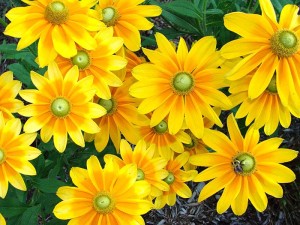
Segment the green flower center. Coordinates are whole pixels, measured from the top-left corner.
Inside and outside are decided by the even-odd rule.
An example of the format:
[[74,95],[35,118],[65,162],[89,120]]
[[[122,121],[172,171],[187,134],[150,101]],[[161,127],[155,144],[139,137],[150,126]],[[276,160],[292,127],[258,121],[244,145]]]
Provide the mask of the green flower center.
[[104,214],[111,213],[109,212],[113,211],[115,204],[109,193],[105,192],[100,192],[94,199],[93,203],[94,209],[99,213]]
[[299,39],[295,33],[291,31],[287,30],[279,30],[272,36],[270,40],[271,44],[271,48],[274,54],[275,54],[280,57],[289,57],[296,53],[298,51],[299,47]]
[[82,50],[78,51],[76,55],[73,57],[71,59],[73,65],[77,65],[80,70],[83,70],[89,67],[90,63],[90,58],[88,53]]
[[55,25],[58,25],[66,22],[68,18],[69,14],[69,10],[68,9],[64,4],[63,2],[58,1],[54,1],[47,5],[47,6],[45,9],[44,16],[46,20]]
[[180,72],[175,75],[172,81],[172,85],[171,83],[174,92],[178,94],[183,95],[187,94],[191,91],[193,90],[194,84],[194,79],[192,75],[188,73],[184,72]]
[[249,175],[253,173],[255,171],[256,167],[256,163],[255,158],[251,155],[247,153],[242,153],[233,159],[232,164],[235,173],[242,175]]
[[159,134],[162,134],[166,132],[168,128],[168,126],[167,122],[165,122],[164,120],[162,121],[157,125],[154,127],[155,132]]
[[137,171],[137,176],[136,180],[139,181],[140,180],[144,180],[145,176],[145,175],[143,171],[144,170],[142,170],[138,168]]
[[0,149],[0,166],[5,160],[5,155],[4,151]]
[[169,172],[168,176],[164,179],[165,182],[170,185],[175,181],[175,175],[174,177],[173,173]]
[[103,99],[99,99],[98,104],[105,108],[107,112],[107,114],[113,114],[115,112],[116,108],[116,102],[112,99],[107,99],[109,100]]
[[102,21],[108,26],[114,26],[116,22],[119,17],[118,11],[115,8],[111,7],[107,7],[102,10]]
[[277,93],[276,78],[276,76],[273,76],[267,88],[268,91],[272,93]]
[[64,98],[58,98],[54,100],[51,105],[51,112],[56,116],[62,118],[66,116],[70,113],[71,109],[71,107],[69,101]]

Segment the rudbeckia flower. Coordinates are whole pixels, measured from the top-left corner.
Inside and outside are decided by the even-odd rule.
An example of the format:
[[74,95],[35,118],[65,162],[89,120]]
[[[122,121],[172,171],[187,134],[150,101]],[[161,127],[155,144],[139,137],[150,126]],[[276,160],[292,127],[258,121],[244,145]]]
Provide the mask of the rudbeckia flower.
[[78,81],[79,75],[78,67],[74,66],[63,76],[56,63],[53,62],[48,65],[48,72],[45,77],[31,71],[31,80],[38,90],[31,90],[29,89],[20,91],[20,94],[23,99],[32,104],[27,105],[18,111],[20,114],[29,118],[24,125],[24,131],[27,133],[35,132],[40,130],[41,138],[43,142],[47,142],[53,137],[55,147],[59,152],[63,152],[66,147],[68,134],[73,141],[78,145],[84,147],[85,143],[82,132],[83,131],[90,133],[96,133],[101,130],[93,120],[106,114],[106,110],[99,105],[91,102],[97,90],[91,88],[93,83],[93,76],[86,77]]
[[167,159],[171,159],[173,157],[174,153],[179,153],[179,154],[184,152],[184,145],[182,144],[189,144],[191,141],[191,137],[186,133],[182,130],[181,130],[175,134],[170,134],[168,127],[168,123],[166,119],[163,119],[159,124],[153,127],[152,128],[149,124],[150,121],[148,119],[148,124],[139,128],[141,137],[148,145],[154,145],[156,150],[156,155],[159,155]]
[[290,149],[278,148],[284,139],[278,138],[271,138],[259,143],[259,131],[252,126],[248,130],[245,137],[242,136],[232,113],[227,119],[227,125],[230,139],[224,134],[216,130],[205,129],[203,140],[206,145],[216,152],[205,153],[190,157],[190,163],[198,166],[209,167],[198,174],[194,179],[195,182],[209,181],[200,192],[198,201],[200,202],[208,198],[224,188],[217,204],[217,212],[221,214],[227,210],[230,206],[236,215],[240,215],[244,214],[247,208],[249,199],[257,211],[261,212],[266,209],[268,202],[266,193],[280,199],[283,195],[283,190],[279,183],[288,183],[294,181],[296,177],[292,170],[280,164],[290,161],[296,157],[298,152]]
[[273,76],[267,88],[261,95],[254,99],[250,99],[248,96],[248,90],[249,84],[253,76],[253,74],[244,77],[231,83],[229,90],[231,94],[229,97],[234,105],[240,105],[235,115],[236,118],[242,118],[246,117],[245,124],[247,127],[254,121],[253,125],[257,129],[264,127],[265,134],[270,135],[274,133],[280,123],[283,127],[288,128],[291,122],[291,113],[297,116],[297,106],[295,105],[284,106],[279,95],[278,96],[276,81],[276,76]]
[[146,17],[153,17],[161,15],[162,10],[159,6],[153,5],[139,5],[145,2],[145,0],[117,0],[119,1],[111,0],[101,0],[95,9],[99,12],[101,20],[109,27],[114,27],[114,36],[117,36],[123,38],[124,44],[128,49],[132,51],[136,51],[140,49],[141,45],[141,41],[140,30],[144,31],[149,30],[153,27],[153,23],[149,21]]
[[21,175],[21,174],[28,175],[36,175],[36,171],[33,165],[28,161],[34,159],[38,157],[41,153],[38,149],[30,146],[35,140],[38,134],[34,133],[28,133],[20,134],[22,127],[21,119],[13,118],[5,122],[2,114],[0,111],[0,197],[5,199],[8,189],[8,182],[17,189],[24,191],[26,191],[26,185]]
[[10,70],[0,75],[0,110],[2,113],[5,120],[6,120],[10,119],[14,117],[11,113],[16,113],[22,106],[23,108],[23,102],[17,99],[16,98],[16,97],[21,89],[22,83],[20,82],[21,81],[13,80],[13,74]]
[[222,123],[212,106],[228,109],[231,107],[231,103],[225,94],[218,89],[224,86],[224,75],[223,70],[218,68],[223,62],[216,50],[216,41],[214,37],[205,37],[194,43],[189,52],[183,37],[180,40],[176,52],[173,45],[166,37],[159,33],[155,35],[158,47],[157,50],[142,49],[151,63],[146,63],[136,66],[132,71],[133,75],[138,81],[131,86],[130,90],[130,94],[137,98],[143,99],[137,110],[142,114],[146,114],[152,112],[150,127],[157,126],[164,118],[168,116],[168,127],[171,134],[176,134],[182,127],[184,122],[194,135],[198,138],[202,138],[204,127],[203,116],[207,118],[220,127]]
[[94,77],[94,86],[97,90],[97,94],[100,98],[109,99],[112,97],[108,86],[117,87],[122,85],[122,80],[112,72],[126,67],[127,61],[122,56],[113,55],[123,46],[123,42],[122,38],[117,37],[113,37],[113,28],[106,28],[97,33],[94,37],[96,41],[97,47],[93,50],[88,50],[78,46],[76,55],[70,58],[64,58],[61,56],[57,57],[56,62],[64,75],[73,65],[77,65],[79,69],[80,73],[79,79],[91,75]]
[[149,119],[145,116],[138,113],[136,99],[129,95],[128,89],[131,82],[126,82],[120,87],[111,88],[111,99],[94,98],[94,102],[105,109],[107,114],[94,121],[100,126],[100,131],[92,135],[88,134],[87,133],[85,137],[86,141],[90,141],[94,140],[94,144],[96,148],[96,150],[100,152],[105,149],[110,137],[118,153],[120,148],[121,134],[132,144],[136,144],[140,138],[138,127],[146,124]]
[[96,156],[91,156],[87,161],[87,169],[73,167],[70,172],[70,176],[75,187],[64,186],[59,188],[57,192],[58,197],[62,199],[55,207],[53,212],[56,217],[63,220],[71,219],[68,224],[101,225],[108,225],[139,224],[146,224],[141,216],[146,213],[153,207],[152,203],[144,198],[148,196],[150,192],[150,185],[145,181],[136,181],[137,173],[136,165],[130,164],[121,168],[112,160],[107,161],[104,168],[102,168]]
[[147,147],[146,143],[142,140],[139,141],[133,150],[130,145],[126,140],[122,139],[120,146],[120,152],[121,158],[114,155],[108,154],[104,155],[104,160],[112,159],[116,161],[120,167],[130,164],[135,164],[137,167],[137,180],[144,180],[148,182],[151,186],[151,191],[149,195],[152,197],[156,197],[162,194],[162,191],[168,191],[169,187],[167,183],[162,180],[168,176],[168,172],[164,169],[168,161],[162,157],[155,156],[155,149],[153,145]]
[[94,32],[99,30],[106,25],[94,17],[95,11],[89,8],[95,5],[97,1],[93,0],[37,0],[30,1],[28,0],[21,0],[29,6],[12,8],[5,16],[12,22],[5,29],[4,34],[20,39],[17,46],[17,50],[20,50],[30,45],[34,42],[39,39],[38,46],[38,62],[40,67],[44,67],[54,60],[57,54],[61,55],[66,58],[74,57],[77,53],[76,44],[88,50],[95,49],[97,45],[95,40],[89,32],[93,31]]
[[165,168],[168,172],[168,176],[163,180],[169,185],[169,189],[168,191],[164,191],[162,195],[158,196],[155,200],[155,208],[158,209],[163,208],[166,204],[170,206],[171,206],[175,205],[176,201],[176,197],[177,195],[183,198],[188,198],[192,196],[192,192],[185,182],[191,181],[197,174],[197,170],[193,170],[185,171],[181,169],[187,162],[189,159],[189,153],[185,152],[169,160]]
[[299,106],[300,102],[299,92],[300,88],[300,67],[298,66],[300,62],[300,25],[298,13],[299,7],[296,5],[285,5],[281,12],[279,21],[277,22],[276,14],[270,0],[259,0],[262,15],[239,12],[235,12],[225,15],[224,20],[225,27],[231,31],[236,33],[241,36],[239,39],[231,41],[222,47],[221,54],[225,59],[230,59],[243,56],[242,60],[234,66],[232,70],[227,73],[227,78],[231,80],[236,80],[245,76],[254,69],[257,68],[250,82],[248,93],[250,99],[256,98],[262,94],[270,83],[273,76],[276,72],[276,80],[278,93],[284,106],[287,106],[290,101],[296,101]]

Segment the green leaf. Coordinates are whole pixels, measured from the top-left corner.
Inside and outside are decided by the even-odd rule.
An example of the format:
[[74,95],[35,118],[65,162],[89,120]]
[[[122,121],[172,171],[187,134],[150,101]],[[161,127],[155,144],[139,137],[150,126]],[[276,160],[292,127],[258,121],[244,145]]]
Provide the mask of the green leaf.
[[64,186],[67,184],[62,181],[58,180],[54,178],[46,178],[42,179],[38,179],[34,181],[35,185],[41,192],[48,193],[56,193],[57,189],[62,186]]
[[11,70],[16,78],[28,87],[33,87],[33,85],[29,74],[30,74],[28,70],[21,64],[17,63],[13,63],[13,64],[8,65],[9,70]]
[[202,18],[202,14],[195,6],[192,2],[184,0],[179,0],[175,1],[169,2],[163,5],[163,9],[173,12],[178,15],[186,16],[187,17],[191,17],[199,20]]
[[167,11],[168,10],[164,10],[162,14],[163,18],[168,22],[176,27],[177,25],[181,30],[185,30],[187,34],[188,33],[199,33],[198,28],[194,26],[186,19],[181,18],[181,17],[176,15],[172,13]]
[[0,206],[1,210],[0,211],[4,217],[13,217],[21,214],[29,207],[23,206]]
[[38,216],[41,210],[41,205],[37,205],[32,207],[31,207],[27,209],[26,210],[22,215],[19,221],[20,221],[19,225],[31,225],[38,224]]

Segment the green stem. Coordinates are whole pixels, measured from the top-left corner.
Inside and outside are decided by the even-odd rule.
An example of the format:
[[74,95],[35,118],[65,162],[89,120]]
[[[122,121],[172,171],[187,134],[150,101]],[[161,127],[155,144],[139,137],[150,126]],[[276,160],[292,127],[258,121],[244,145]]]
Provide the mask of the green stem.
[[5,27],[3,28],[7,27],[8,24],[6,23],[4,19],[0,18],[0,24],[3,26]]

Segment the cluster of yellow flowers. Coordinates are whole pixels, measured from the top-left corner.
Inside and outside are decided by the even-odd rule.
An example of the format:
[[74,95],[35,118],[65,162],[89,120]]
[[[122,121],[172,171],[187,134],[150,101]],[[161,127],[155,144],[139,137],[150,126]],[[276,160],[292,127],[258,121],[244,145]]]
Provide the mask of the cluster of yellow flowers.
[[[63,220],[71,219],[69,224],[125,224],[144,224],[142,216],[150,210],[175,205],[177,195],[183,198],[191,198],[192,192],[185,182],[192,181],[196,182],[211,181],[200,191],[199,202],[224,189],[217,205],[217,211],[222,214],[230,207],[237,216],[245,213],[249,200],[258,211],[264,211],[268,203],[267,194],[280,198],[284,194],[280,184],[295,181],[295,173],[281,164],[297,157],[298,151],[281,148],[282,138],[272,138],[259,142],[259,130],[262,126],[267,135],[274,133],[280,123],[284,128],[291,124],[291,114],[300,118],[300,69],[296,65],[300,63],[300,19],[297,6],[285,5],[278,23],[271,1],[260,0],[262,15],[237,12],[228,14],[223,18],[228,29],[240,35],[239,39],[229,42],[218,51],[215,37],[208,36],[194,42],[190,49],[181,37],[177,46],[160,33],[155,34],[158,49],[141,48],[147,60],[135,54],[141,47],[140,31],[152,29],[153,25],[146,17],[160,16],[162,10],[159,6],[141,4],[143,0],[23,0],[28,6],[13,8],[6,15],[10,22],[3,34],[19,38],[18,51],[38,40],[38,56],[36,60],[40,67],[48,67],[44,75],[31,71],[31,79],[36,89],[21,89],[21,83],[14,80],[11,71],[0,75],[0,197],[5,198],[9,183],[19,190],[26,190],[26,186],[20,174],[35,175],[36,171],[29,161],[38,157],[42,153],[31,145],[39,132],[42,142],[47,142],[53,137],[54,146],[61,153],[65,151],[69,138],[77,145],[84,147],[86,142],[93,141],[96,149],[101,153],[111,139],[120,157],[108,154],[104,156],[105,166],[101,166],[96,156],[92,156],[86,161],[87,169],[73,167],[69,173],[75,187],[64,186],[58,189],[57,194],[62,201],[56,205],[53,211],[56,217]],[[211,128],[215,125],[223,127],[220,117],[221,110],[229,110],[240,105],[236,114],[230,114],[227,119],[228,136]],[[246,117],[246,126],[252,124],[243,138],[235,119]],[[12,113],[28,117],[23,127],[25,133],[21,134],[22,124]],[[19,94],[29,104],[25,105],[15,97]],[[198,174],[196,166],[209,167]],[[230,97],[220,90],[229,87]]]

